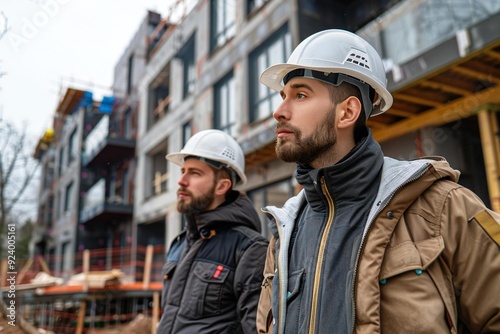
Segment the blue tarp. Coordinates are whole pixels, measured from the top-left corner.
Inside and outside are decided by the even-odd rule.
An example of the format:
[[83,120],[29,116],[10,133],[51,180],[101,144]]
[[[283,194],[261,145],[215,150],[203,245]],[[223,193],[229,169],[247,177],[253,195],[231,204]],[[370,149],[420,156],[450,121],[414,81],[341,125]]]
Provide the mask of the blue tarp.
[[105,96],[104,98],[103,96],[101,103],[99,107],[99,112],[108,114],[112,113],[113,109],[114,102],[115,98],[112,96]]

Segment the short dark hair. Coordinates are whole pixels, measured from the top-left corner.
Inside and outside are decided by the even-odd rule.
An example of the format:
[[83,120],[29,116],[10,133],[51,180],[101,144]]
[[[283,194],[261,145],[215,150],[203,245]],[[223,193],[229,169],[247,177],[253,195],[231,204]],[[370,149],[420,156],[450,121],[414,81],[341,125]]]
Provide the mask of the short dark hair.
[[[366,135],[366,119],[364,107],[362,101],[363,101],[361,93],[358,87],[346,82],[342,82],[340,85],[336,86],[325,83],[323,83],[328,89],[330,93],[330,98],[332,102],[335,106],[348,98],[352,96],[357,97],[363,107],[356,121],[354,129],[354,133],[355,141],[357,142]],[[372,100],[372,94],[370,94],[370,100]]]

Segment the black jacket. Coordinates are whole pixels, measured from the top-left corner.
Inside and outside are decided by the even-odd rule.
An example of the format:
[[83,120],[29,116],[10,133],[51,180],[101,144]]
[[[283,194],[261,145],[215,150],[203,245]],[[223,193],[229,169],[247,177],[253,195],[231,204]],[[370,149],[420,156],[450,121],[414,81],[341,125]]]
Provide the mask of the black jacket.
[[260,233],[260,222],[259,217],[248,197],[233,190],[226,202],[214,210],[202,213],[193,217],[188,217],[188,228],[172,242],[163,271],[164,281],[162,296],[163,313],[157,330],[157,334],[210,333],[256,333],[256,312],[260,291],[260,286],[263,279],[263,270],[268,242]]

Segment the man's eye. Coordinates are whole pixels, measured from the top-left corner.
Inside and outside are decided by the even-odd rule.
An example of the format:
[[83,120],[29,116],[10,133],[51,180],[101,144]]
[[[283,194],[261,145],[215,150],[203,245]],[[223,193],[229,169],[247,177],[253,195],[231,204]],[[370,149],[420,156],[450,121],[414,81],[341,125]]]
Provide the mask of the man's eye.
[[304,94],[300,93],[299,93],[295,96],[297,96],[297,99],[301,99],[306,97]]

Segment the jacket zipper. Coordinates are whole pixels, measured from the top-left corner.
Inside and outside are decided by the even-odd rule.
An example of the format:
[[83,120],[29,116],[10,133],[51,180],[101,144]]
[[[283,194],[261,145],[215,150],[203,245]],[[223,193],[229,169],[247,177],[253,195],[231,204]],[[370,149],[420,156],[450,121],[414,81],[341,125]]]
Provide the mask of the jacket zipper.
[[351,334],[355,334],[356,307],[355,296],[355,290],[356,280],[359,262],[360,256],[365,245],[366,236],[370,230],[373,222],[378,214],[383,210],[394,196],[396,192],[402,188],[406,185],[416,180],[422,176],[426,172],[429,167],[428,165],[424,165],[414,173],[411,177],[401,184],[382,202],[381,203],[374,217],[363,236],[358,251],[356,258],[355,267],[354,267],[352,284],[351,288],[352,308],[353,313],[351,318],[352,322]]
[[325,251],[329,233],[333,224],[334,212],[334,202],[327,188],[324,176],[321,179],[321,185],[322,191],[326,198],[328,205],[328,216],[324,230],[320,240],[315,272],[314,279],[312,296],[311,305],[311,309],[309,325],[309,333],[313,334],[315,333],[317,318],[317,308],[318,302],[319,290],[321,279],[321,275],[323,263],[323,258]]

